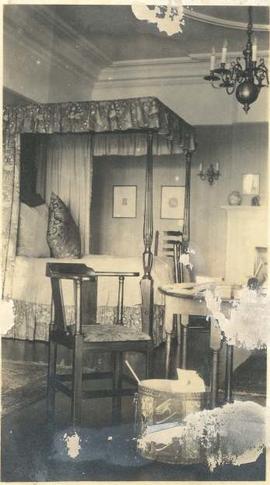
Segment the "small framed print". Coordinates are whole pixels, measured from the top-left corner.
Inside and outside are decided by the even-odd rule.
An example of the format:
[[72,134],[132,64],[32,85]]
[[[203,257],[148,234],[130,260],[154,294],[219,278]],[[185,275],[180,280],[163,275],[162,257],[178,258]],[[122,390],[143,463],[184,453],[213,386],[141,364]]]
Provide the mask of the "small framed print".
[[243,194],[248,195],[259,195],[259,178],[260,178],[259,174],[244,174],[243,177]]
[[129,185],[130,186],[124,185],[114,185],[113,188],[113,215],[112,213],[113,218],[136,218],[137,200],[137,186]]
[[184,212],[185,190],[185,186],[161,186],[161,219],[184,219]]

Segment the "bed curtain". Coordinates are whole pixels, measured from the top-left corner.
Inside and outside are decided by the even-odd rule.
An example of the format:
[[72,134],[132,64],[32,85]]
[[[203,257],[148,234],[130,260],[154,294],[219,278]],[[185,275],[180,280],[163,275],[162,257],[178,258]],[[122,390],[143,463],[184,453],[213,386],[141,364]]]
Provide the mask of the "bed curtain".
[[88,255],[90,247],[90,210],[91,204],[92,182],[93,159],[92,154],[92,136],[87,134],[68,134],[63,135],[56,134],[52,136],[41,137],[41,142],[36,145],[36,154],[37,183],[36,190],[49,205],[51,193],[53,192],[58,195],[69,208],[72,215],[79,229],[81,238],[81,250],[83,255]]
[[[112,133],[110,134],[95,134],[93,137],[93,155],[96,156],[142,156],[147,155],[147,134],[143,133]],[[182,146],[177,142],[169,137],[163,137],[157,134],[153,134],[153,155],[155,156],[183,154]]]

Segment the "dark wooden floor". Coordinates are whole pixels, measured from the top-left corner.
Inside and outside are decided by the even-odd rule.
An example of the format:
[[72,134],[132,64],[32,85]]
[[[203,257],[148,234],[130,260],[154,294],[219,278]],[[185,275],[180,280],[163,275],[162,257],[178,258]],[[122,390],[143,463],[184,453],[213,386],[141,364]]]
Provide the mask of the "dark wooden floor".
[[[2,471],[1,480],[14,482],[59,481],[99,480],[106,481],[145,481],[149,480],[176,481],[204,481],[208,480],[233,481],[251,481],[264,480],[265,466],[264,456],[260,457],[256,463],[237,467],[227,466],[217,469],[212,473],[205,467],[201,465],[186,466],[168,465],[143,460],[136,452],[135,442],[133,434],[133,411],[132,398],[123,398],[123,423],[118,426],[111,427],[111,400],[107,399],[87,401],[83,408],[83,426],[76,430],[81,439],[81,450],[78,458],[72,460],[67,453],[64,437],[72,431],[68,426],[69,400],[60,394],[57,398],[57,412],[56,419],[57,425],[53,428],[48,427],[46,419],[46,399],[42,398],[26,407],[7,414],[2,420]],[[47,363],[47,345],[43,343],[35,343],[7,340],[2,341],[3,368],[6,361],[17,362],[18,367],[23,362],[36,362]],[[258,393],[262,395],[265,388],[265,354],[256,353],[252,359],[235,372],[235,381],[239,391],[241,382],[248,386],[249,395]],[[201,332],[197,339],[190,339],[189,358],[189,367],[198,369],[205,380],[209,381],[210,357],[208,350],[208,332]],[[164,347],[155,352],[154,371],[157,376],[162,374],[164,362]]]

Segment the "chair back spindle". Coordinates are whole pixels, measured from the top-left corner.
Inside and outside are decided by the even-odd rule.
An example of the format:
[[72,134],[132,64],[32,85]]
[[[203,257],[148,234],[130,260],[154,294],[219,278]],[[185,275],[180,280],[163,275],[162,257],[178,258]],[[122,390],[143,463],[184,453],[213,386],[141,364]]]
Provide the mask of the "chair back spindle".
[[81,304],[82,296],[81,285],[81,281],[80,279],[76,279],[73,284],[74,290],[74,298],[75,326],[75,335],[76,335],[80,334],[81,330]]
[[[181,231],[175,230],[176,231],[170,230],[172,231],[163,231],[164,238],[163,241],[163,245],[162,250],[164,255],[173,259],[174,281],[177,283],[183,282],[184,278],[183,273],[183,266],[180,261],[182,252],[182,240],[183,234]],[[155,254],[158,255],[159,238],[160,234],[159,231],[156,231],[155,240]]]
[[60,332],[69,333],[66,320],[65,306],[62,289],[62,280],[65,279],[73,281],[74,297],[74,312],[75,334],[82,334],[82,327],[97,324],[97,304],[98,278],[109,277],[118,277],[118,288],[116,318],[116,324],[123,325],[124,296],[124,286],[126,277],[138,277],[140,273],[134,272],[121,272],[103,271],[97,272],[83,264],[73,263],[47,263],[46,268],[46,275],[50,277],[51,281],[52,289],[54,317],[54,328]]
[[125,278],[122,274],[121,276],[119,276],[118,296],[117,309],[117,322],[115,322],[119,325],[123,325],[123,312],[124,292],[124,286]]

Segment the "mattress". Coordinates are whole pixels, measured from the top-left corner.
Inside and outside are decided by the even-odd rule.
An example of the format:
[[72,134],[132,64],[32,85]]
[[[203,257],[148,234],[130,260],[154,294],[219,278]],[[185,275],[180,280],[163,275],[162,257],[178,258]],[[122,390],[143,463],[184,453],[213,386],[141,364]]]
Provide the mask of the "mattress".
[[[141,293],[139,283],[143,274],[142,257],[117,257],[106,255],[90,255],[79,259],[75,259],[33,258],[18,256],[16,257],[12,293],[12,300],[21,301],[43,305],[48,305],[51,301],[51,290],[50,279],[45,274],[47,262],[78,262],[83,263],[97,271],[115,271],[140,272],[140,277],[129,277],[125,279],[124,301],[124,305],[129,307],[141,304]],[[158,287],[165,284],[173,282],[173,275],[171,265],[167,258],[154,257],[152,275],[154,282],[154,303],[160,305],[164,304],[163,295],[158,291]],[[118,286],[118,278],[112,277],[98,277],[98,306],[108,306],[112,307],[117,305]],[[72,305],[74,296],[72,281],[67,280],[63,282],[63,292],[65,299],[65,304]]]

